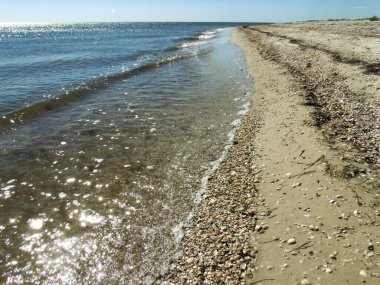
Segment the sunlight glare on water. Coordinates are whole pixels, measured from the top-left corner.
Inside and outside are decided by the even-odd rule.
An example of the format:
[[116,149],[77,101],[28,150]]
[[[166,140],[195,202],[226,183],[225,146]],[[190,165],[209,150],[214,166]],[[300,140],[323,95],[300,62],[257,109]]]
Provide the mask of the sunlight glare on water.
[[[85,25],[66,25],[1,27],[3,33],[13,29],[13,40],[3,44],[10,46],[23,43],[28,47],[32,46],[35,52],[14,48],[0,65],[0,88],[4,97],[0,104],[2,135],[0,139],[0,241],[2,250],[0,259],[1,283],[13,284],[149,284],[173,255],[181,238],[181,225],[193,208],[195,199],[202,186],[202,179],[210,169],[215,168],[226,144],[232,142],[231,130],[237,127],[250,99],[250,81],[241,50],[229,43],[230,30],[216,30],[216,24],[103,24]],[[56,38],[53,50],[40,49]],[[20,65],[29,70],[30,74],[19,70]],[[26,57],[24,62],[19,61],[21,56]],[[24,80],[16,79],[22,74]]]

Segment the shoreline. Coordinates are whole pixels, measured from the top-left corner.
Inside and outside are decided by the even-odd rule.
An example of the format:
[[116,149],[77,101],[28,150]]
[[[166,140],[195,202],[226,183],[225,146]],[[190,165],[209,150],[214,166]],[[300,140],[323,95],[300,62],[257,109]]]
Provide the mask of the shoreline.
[[[327,75],[337,73],[334,81],[341,80],[352,94],[364,85],[348,84],[357,82],[359,75],[368,80],[377,79],[377,74],[366,75],[355,65],[351,71],[343,62],[338,67],[323,50],[310,52],[307,47],[298,45],[307,43],[308,39],[291,39],[302,29],[317,33],[319,23],[298,23],[294,24],[257,26],[234,30],[233,42],[242,48],[246,55],[247,64],[254,79],[254,92],[251,107],[245,116],[225,160],[209,179],[208,188],[194,214],[192,224],[184,230],[181,255],[172,262],[168,271],[158,278],[155,284],[276,284],[329,284],[333,282],[340,284],[376,284],[380,277],[380,259],[377,248],[380,244],[379,217],[379,194],[375,191],[378,181],[378,165],[365,163],[355,155],[368,152],[374,144],[369,144],[367,149],[361,144],[359,153],[348,141],[336,140],[333,145],[330,140],[345,134],[337,129],[335,134],[328,133],[329,129],[317,124],[319,115],[327,111],[313,104],[308,104],[309,90],[305,86],[305,81],[313,77],[303,77],[293,69],[307,56],[306,69],[312,70],[322,64]],[[378,87],[375,81],[375,87],[368,86],[364,93],[369,99],[362,103],[377,106]],[[314,94],[326,92],[329,89],[318,89],[322,82],[316,82]],[[377,159],[376,150],[368,155]],[[358,120],[362,119],[360,112],[354,114]],[[364,123],[373,123],[365,118]],[[368,63],[375,64],[370,57]],[[358,23],[353,23],[352,31]],[[378,143],[375,135],[373,143]],[[362,135],[358,129],[358,138]],[[338,54],[343,51],[333,50]]]

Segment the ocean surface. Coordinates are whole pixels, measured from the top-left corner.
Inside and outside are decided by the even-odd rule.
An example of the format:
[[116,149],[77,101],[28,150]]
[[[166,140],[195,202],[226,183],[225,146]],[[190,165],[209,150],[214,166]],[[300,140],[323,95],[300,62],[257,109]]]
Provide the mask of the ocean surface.
[[0,24],[0,284],[150,284],[177,250],[181,237],[181,224],[187,220],[207,185],[207,176],[216,169],[233,140],[233,136],[250,101],[251,82],[241,50],[230,43],[231,27],[240,24],[206,23],[96,23],[92,24]]

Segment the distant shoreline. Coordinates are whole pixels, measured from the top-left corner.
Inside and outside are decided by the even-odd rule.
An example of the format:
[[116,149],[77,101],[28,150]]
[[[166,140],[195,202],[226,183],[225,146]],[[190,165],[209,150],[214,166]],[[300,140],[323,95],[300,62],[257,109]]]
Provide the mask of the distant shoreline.
[[189,22],[183,21],[185,22],[169,21],[160,21],[156,22],[152,21],[115,21],[94,21],[96,22],[87,21],[83,22],[79,21],[57,22],[24,22],[20,21],[22,22],[0,22],[0,26],[9,25],[50,25],[83,24],[110,24],[114,23],[121,24],[147,23],[150,24],[154,23],[154,24],[158,23],[169,24],[234,24],[234,26],[252,25],[261,24],[271,24],[274,22],[228,22],[230,21],[224,22],[199,22],[195,21],[193,22]]

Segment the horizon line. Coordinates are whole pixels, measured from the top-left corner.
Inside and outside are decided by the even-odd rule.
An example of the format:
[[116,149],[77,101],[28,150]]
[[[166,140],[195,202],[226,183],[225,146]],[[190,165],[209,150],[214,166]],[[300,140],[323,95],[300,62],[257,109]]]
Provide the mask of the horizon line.
[[246,24],[253,23],[277,23],[279,22],[267,21],[63,21],[59,22],[41,21],[3,21],[5,22],[0,21],[0,25],[3,24],[80,24],[107,23],[248,23]]

